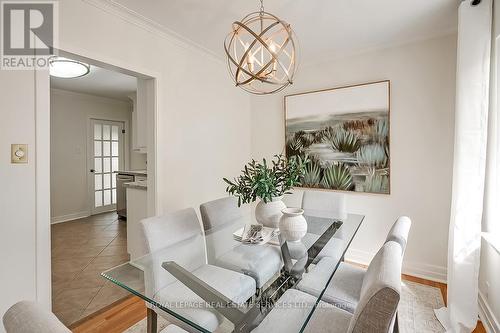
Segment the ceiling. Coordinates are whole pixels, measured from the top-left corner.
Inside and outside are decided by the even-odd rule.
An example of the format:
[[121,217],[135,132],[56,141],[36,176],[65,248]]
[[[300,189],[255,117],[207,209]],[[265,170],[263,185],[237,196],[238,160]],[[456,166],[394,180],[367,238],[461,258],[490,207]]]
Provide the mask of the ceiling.
[[[365,51],[371,49],[406,43],[451,33],[456,30],[458,0],[289,0],[269,0],[264,3],[265,9],[291,24],[299,40],[301,52],[301,63],[308,63],[322,60],[326,57],[336,57]],[[223,57],[223,41],[230,28],[233,21],[241,19],[250,12],[258,10],[260,5],[258,0],[116,0],[112,2],[126,8],[127,12],[137,14],[166,30],[177,34]]]
[[66,90],[94,95],[128,101],[129,100],[127,96],[136,91],[137,84],[137,80],[135,77],[91,65],[90,73],[82,77],[76,78],[61,78],[51,77],[50,80],[51,88],[61,89]]

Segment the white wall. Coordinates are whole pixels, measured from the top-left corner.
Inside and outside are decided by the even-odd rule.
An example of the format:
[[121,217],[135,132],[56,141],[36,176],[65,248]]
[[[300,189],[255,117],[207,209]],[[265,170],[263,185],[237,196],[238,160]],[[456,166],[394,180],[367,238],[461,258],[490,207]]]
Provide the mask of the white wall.
[[[248,95],[235,87],[227,76],[225,64],[187,44],[148,30],[80,0],[59,1],[60,49],[157,77],[158,81],[158,97],[157,180],[159,212],[163,212],[191,206],[225,195],[222,177],[237,173],[250,156],[250,104]],[[1,269],[0,300],[0,315],[16,301],[23,299],[38,299],[50,308],[50,299],[40,297],[47,289],[50,293],[50,279],[44,279],[46,283],[35,288],[36,282],[34,263],[39,253],[35,253],[35,217],[37,210],[35,203],[35,183],[47,179],[48,174],[35,175],[33,161],[26,166],[13,166],[9,164],[10,143],[34,143],[35,135],[33,77],[27,72],[0,72],[1,88],[0,110],[2,114],[0,154],[2,180],[0,220],[0,259],[9,269]],[[50,237],[44,237],[37,240],[37,249],[49,244]],[[49,96],[48,86],[38,92],[41,101]],[[48,215],[38,222],[48,228],[50,219]],[[50,262],[46,261],[38,266],[50,267]]]
[[[285,94],[388,79],[391,80],[391,195],[347,194],[347,206],[350,212],[366,215],[366,219],[353,243],[349,258],[367,263],[383,241],[391,225],[399,215],[408,215],[414,220],[405,257],[405,272],[440,280],[446,279],[448,225],[449,221],[453,152],[454,108],[456,51],[456,35],[439,38],[329,61],[311,66],[300,68],[294,84]],[[284,147],[284,126],[283,95],[252,98],[252,156],[257,159],[282,152]]]
[[[132,155],[129,150],[131,130],[131,106],[130,102],[56,89],[51,89],[51,212],[52,222],[58,222],[90,215],[91,213],[92,203],[89,199],[87,183],[88,171],[87,159],[88,123],[91,118],[96,119],[112,120],[124,122],[126,133],[124,145],[125,154],[124,159],[125,163],[120,169],[128,169]],[[133,155],[144,155],[134,153]]]
[[[0,194],[0,257],[1,264],[0,277],[0,314],[4,312],[7,304],[11,304],[20,299],[34,299],[36,292],[35,272],[36,268],[36,247],[35,236],[36,232],[35,189],[35,131],[34,84],[26,85],[25,82],[33,82],[34,76],[34,71],[25,71],[9,72],[0,70],[0,81],[1,101],[0,113],[2,120],[0,127],[0,175],[3,179]],[[10,143],[21,143],[28,144],[28,164],[10,164]]]

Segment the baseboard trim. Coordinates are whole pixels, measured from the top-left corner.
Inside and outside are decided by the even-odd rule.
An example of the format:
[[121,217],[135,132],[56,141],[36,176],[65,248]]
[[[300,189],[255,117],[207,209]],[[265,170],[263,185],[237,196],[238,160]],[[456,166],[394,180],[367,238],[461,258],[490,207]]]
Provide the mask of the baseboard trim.
[[479,295],[478,301],[479,305],[479,316],[483,325],[488,333],[500,333],[500,324],[498,320],[495,316],[490,306],[489,305],[485,296],[480,290]]
[[55,224],[69,221],[81,218],[87,217],[91,215],[89,211],[81,211],[83,212],[79,212],[65,215],[53,217],[51,219],[51,224]]
[[[402,273],[405,274],[429,280],[443,283],[447,283],[447,269],[444,267],[422,263],[411,262],[406,260],[403,262]],[[365,265],[368,265],[371,261],[375,254],[360,250],[356,249],[350,249],[347,251],[346,258],[347,260]]]

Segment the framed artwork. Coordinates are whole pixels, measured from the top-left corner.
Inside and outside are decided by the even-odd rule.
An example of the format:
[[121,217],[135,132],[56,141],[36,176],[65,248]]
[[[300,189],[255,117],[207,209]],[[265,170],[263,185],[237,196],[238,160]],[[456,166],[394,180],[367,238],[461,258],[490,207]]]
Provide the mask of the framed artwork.
[[301,187],[330,190],[385,194],[390,194],[390,80],[376,82],[288,95],[284,97],[285,115],[286,156],[290,157],[296,155],[309,156],[311,162],[307,167],[306,173]]

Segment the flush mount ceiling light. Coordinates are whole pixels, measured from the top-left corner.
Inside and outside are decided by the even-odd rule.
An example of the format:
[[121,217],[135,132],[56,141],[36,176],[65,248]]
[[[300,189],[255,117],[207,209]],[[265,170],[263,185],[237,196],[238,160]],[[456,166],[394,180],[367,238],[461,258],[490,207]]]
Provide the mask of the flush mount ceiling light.
[[90,65],[74,60],[61,57],[54,57],[49,60],[50,74],[52,76],[60,78],[74,78],[81,77],[88,74],[90,71]]
[[231,33],[226,37],[224,45],[230,73],[237,86],[251,93],[260,95],[274,93],[280,91],[293,83],[293,79],[297,66],[297,48],[295,35],[289,24],[274,15],[264,11],[263,0],[261,0],[260,11],[251,13],[239,21],[233,23]]

